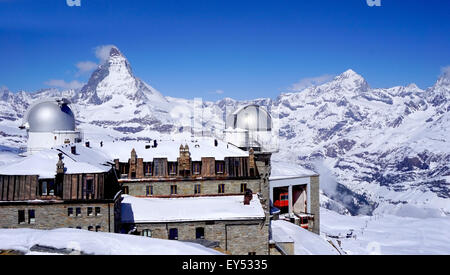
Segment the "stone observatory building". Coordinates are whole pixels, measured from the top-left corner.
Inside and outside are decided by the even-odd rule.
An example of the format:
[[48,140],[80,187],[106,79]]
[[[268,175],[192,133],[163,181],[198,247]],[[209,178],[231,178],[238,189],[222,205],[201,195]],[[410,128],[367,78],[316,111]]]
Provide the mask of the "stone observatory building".
[[29,154],[61,145],[75,143],[82,143],[82,138],[81,131],[76,129],[75,116],[70,107],[69,106],[70,102],[68,99],[63,98],[59,99],[47,99],[34,104],[27,112],[24,117],[23,125],[19,128],[27,130],[28,137],[27,152]]

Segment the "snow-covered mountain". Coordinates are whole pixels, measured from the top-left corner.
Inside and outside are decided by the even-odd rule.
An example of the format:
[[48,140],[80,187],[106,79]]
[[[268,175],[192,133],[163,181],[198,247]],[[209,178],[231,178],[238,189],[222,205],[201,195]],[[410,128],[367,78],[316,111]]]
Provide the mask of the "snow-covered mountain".
[[25,133],[17,129],[26,110],[33,102],[43,98],[61,95],[71,98],[77,117],[78,126],[84,130],[85,138],[92,140],[157,138],[161,136],[190,135],[192,129],[204,129],[203,134],[220,135],[224,126],[224,117],[239,107],[251,103],[266,106],[278,115],[280,152],[274,155],[275,159],[287,160],[317,170],[322,176],[323,205],[343,212],[349,210],[352,214],[377,212],[390,212],[407,203],[421,207],[431,207],[450,213],[450,176],[449,115],[450,75],[444,73],[432,87],[422,90],[413,84],[385,89],[372,89],[362,76],[351,70],[346,71],[329,82],[294,93],[284,93],[275,99],[257,99],[249,101],[239,101],[229,98],[213,102],[167,97],[133,75],[130,63],[117,48],[113,47],[107,60],[94,71],[87,84],[79,90],[60,91],[48,89],[32,93],[22,92],[13,93],[4,88],[0,89],[0,134],[3,151],[25,146]]

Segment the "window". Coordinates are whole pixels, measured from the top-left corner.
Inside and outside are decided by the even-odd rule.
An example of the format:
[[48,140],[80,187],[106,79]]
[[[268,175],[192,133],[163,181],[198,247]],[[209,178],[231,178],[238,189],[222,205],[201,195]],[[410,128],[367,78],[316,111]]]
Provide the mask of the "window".
[[93,226],[88,226],[88,231],[93,231]]
[[18,210],[18,223],[20,224],[24,224],[25,222],[25,210]]
[[256,252],[249,252],[248,255],[256,255]]
[[74,215],[73,210],[73,208],[68,208],[68,216],[73,216]]
[[88,216],[92,216],[93,215],[93,211],[92,207],[88,207],[87,210],[87,214]]
[[101,230],[101,226],[96,226],[95,229],[96,232],[100,232]]
[[204,239],[204,229],[203,227],[200,227],[196,228],[196,239]]
[[171,185],[170,188],[170,194],[172,195],[176,195],[177,193],[177,186],[175,185]]
[[42,181],[41,181],[39,185],[40,185],[40,195],[43,196],[51,196],[55,195],[55,188],[54,181],[52,180],[44,180]]
[[131,172],[131,177],[132,179],[136,179],[136,172]]
[[169,175],[176,175],[177,171],[176,172],[177,168],[176,170],[177,166],[176,163],[172,162],[170,163],[169,164]]
[[95,207],[95,214],[96,216],[100,216],[101,214],[101,208],[99,207]]
[[169,229],[169,240],[178,240],[178,229],[176,228],[173,228]]
[[224,172],[224,162],[218,161],[220,162],[216,162],[216,173],[219,174],[223,174]]
[[76,208],[76,216],[81,216],[81,208]]
[[147,176],[151,176],[152,174],[152,164],[151,162],[148,162],[144,163],[144,175]]
[[91,194],[94,193],[94,188],[93,179],[87,179],[86,182],[86,192],[87,194]]
[[29,210],[28,211],[28,223],[30,224],[34,224],[35,222],[35,210],[31,209]]
[[201,192],[201,185],[200,184],[196,184],[194,187],[194,194],[200,194]]
[[82,229],[82,227],[78,226],[77,225],[76,229]]
[[219,184],[218,187],[218,193],[225,193],[225,184]]
[[129,194],[129,190],[128,186],[122,186],[122,193],[125,194]]
[[200,163],[198,162],[193,162],[193,174],[196,175],[200,174],[201,170],[200,167]]
[[149,196],[153,195],[153,186],[151,185],[147,186],[146,187],[146,195]]
[[143,235],[141,236],[149,237],[151,238],[152,237],[152,233],[151,230],[147,229],[144,229],[141,234]]
[[248,184],[244,183],[242,184],[241,185],[240,192],[242,193],[246,193],[245,192],[247,189],[247,185]]

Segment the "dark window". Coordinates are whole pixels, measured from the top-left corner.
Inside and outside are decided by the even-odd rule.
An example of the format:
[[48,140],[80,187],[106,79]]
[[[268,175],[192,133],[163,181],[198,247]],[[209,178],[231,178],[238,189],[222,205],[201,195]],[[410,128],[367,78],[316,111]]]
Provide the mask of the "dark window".
[[174,162],[172,162],[168,164],[169,168],[169,175],[175,175],[177,172],[177,164]]
[[76,208],[76,216],[81,216],[81,208]]
[[142,232],[142,236],[148,237],[152,237],[152,233],[150,229],[144,229]]
[[136,172],[131,172],[131,178],[134,179],[136,178]]
[[93,231],[93,226],[88,226],[88,230],[91,231]]
[[249,252],[248,255],[256,255],[256,252]]
[[194,187],[194,194],[200,194],[201,192],[201,185],[200,184],[196,184]]
[[92,207],[88,207],[87,210],[87,214],[88,216],[92,216],[93,215],[93,211]]
[[170,191],[171,193],[169,194],[173,195],[176,195],[177,193],[177,186],[175,185],[171,185],[170,187]]
[[74,212],[73,214],[73,208],[68,208],[68,216],[73,216]]
[[101,226],[96,226],[95,229],[96,233],[97,232],[101,231]]
[[82,229],[83,228],[79,226],[75,227],[78,229]]
[[200,163],[196,162],[193,162],[193,174],[196,175],[200,174],[201,170],[200,167]]
[[25,223],[25,210],[18,210],[18,223],[21,224]]
[[200,227],[196,228],[196,239],[204,239],[204,229],[203,227]]
[[43,196],[51,196],[55,195],[55,185],[53,180],[45,180],[41,181],[39,185],[40,185],[40,195]]
[[216,162],[216,173],[219,174],[223,174],[224,172],[224,162],[218,161],[220,162]]
[[99,207],[95,207],[95,215],[97,216],[101,215],[101,208]]
[[169,229],[169,240],[178,240],[178,229],[176,228],[173,228]]
[[94,188],[93,179],[87,179],[86,182],[86,193],[89,193],[90,194],[94,192]]
[[35,210],[30,209],[29,211],[28,209],[28,220],[29,224],[34,224],[35,222]]
[[152,174],[152,164],[151,162],[148,162],[144,163],[144,175],[149,176],[153,175]]
[[128,186],[122,186],[122,193],[125,194],[129,194],[129,190]]
[[153,186],[149,185],[151,186],[146,186],[146,195],[149,196],[153,195]]
[[223,184],[219,184],[218,187],[218,193],[225,193],[225,185]]
[[247,188],[247,184],[243,183],[245,184],[241,184],[240,192],[243,193],[245,192]]

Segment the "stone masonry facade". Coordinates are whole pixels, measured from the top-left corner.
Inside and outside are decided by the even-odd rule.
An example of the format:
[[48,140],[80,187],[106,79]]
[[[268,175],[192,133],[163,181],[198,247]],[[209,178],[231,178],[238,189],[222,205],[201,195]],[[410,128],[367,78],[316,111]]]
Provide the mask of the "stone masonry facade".
[[150,230],[152,238],[169,239],[169,229],[176,228],[178,231],[178,240],[191,241],[196,239],[196,228],[204,228],[204,239],[206,240],[219,242],[219,247],[233,255],[247,255],[254,252],[257,255],[269,255],[268,236],[268,232],[263,219],[253,220],[215,221],[202,221],[159,223],[142,223],[136,224],[136,234],[142,235],[144,230]]
[[[109,232],[117,232],[120,220],[120,207],[120,201],[114,202],[101,202],[79,203],[56,202],[36,203],[18,203],[0,204],[0,228],[23,228],[40,229],[71,228],[76,228],[94,231]],[[19,221],[19,211],[23,211],[23,221]],[[88,214],[88,209],[92,210],[91,214]],[[34,219],[30,216],[34,211]],[[79,208],[79,214],[76,213]]]

